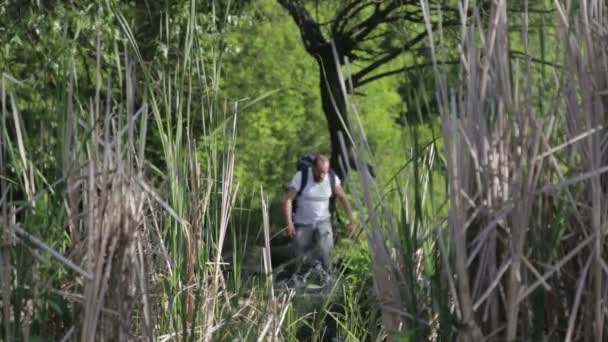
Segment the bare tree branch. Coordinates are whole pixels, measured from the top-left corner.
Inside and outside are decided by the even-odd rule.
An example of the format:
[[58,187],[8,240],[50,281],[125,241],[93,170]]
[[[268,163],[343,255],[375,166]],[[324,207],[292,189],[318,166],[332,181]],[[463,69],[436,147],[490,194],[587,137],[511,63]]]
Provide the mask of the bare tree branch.
[[[355,87],[363,86],[363,85],[381,78],[412,70],[426,68],[424,67],[429,67],[434,64],[430,62],[428,63],[424,63],[413,65],[408,66],[380,73],[359,81],[355,85]],[[442,65],[450,65],[459,64],[461,61],[446,61],[444,62],[437,62],[438,64]]]
[[[372,6],[379,6],[379,4],[372,1],[364,2],[366,1],[353,1],[347,6],[337,12],[335,18],[334,24],[332,27],[332,34],[341,34],[345,28],[348,22],[366,8]],[[350,14],[349,11],[353,11]]]
[[[376,39],[383,38],[385,38],[390,35],[394,33],[392,32],[384,32],[366,37],[363,41],[372,41]],[[356,49],[360,49],[362,48],[358,48]]]
[[511,57],[518,58],[525,60],[529,58],[531,62],[532,62],[549,66],[556,68],[560,68],[560,70],[563,66],[559,64],[557,64],[541,59],[533,57],[521,51],[511,50],[509,53]]
[[381,50],[370,47],[358,47],[351,53],[352,57],[352,61],[351,65],[355,65],[359,66],[361,65],[355,64],[353,63],[357,61],[373,62],[378,56],[382,54]]
[[358,41],[364,38],[368,35],[380,25],[384,23],[387,17],[389,17],[394,10],[398,9],[399,5],[395,2],[391,2],[385,9],[380,9],[380,6],[377,6],[373,14],[372,14],[367,18],[347,32],[346,33],[347,36],[353,37],[353,40]]
[[397,21],[410,21],[408,22],[423,24],[423,17],[419,16],[414,13],[407,11],[398,13],[390,14],[385,17],[372,20],[367,24],[370,26],[360,30],[357,34],[353,33],[354,35],[354,40],[359,41],[365,40],[368,35],[373,31],[377,29],[380,25],[393,23]]
[[287,10],[299,28],[305,48],[309,54],[314,55],[318,52],[319,48],[327,42],[323,36],[320,26],[312,17],[308,12],[300,0],[278,0],[279,4]]
[[375,62],[371,63],[366,67],[359,71],[353,76],[353,80],[356,84],[360,84],[361,79],[381,66],[389,62],[395,58],[405,50],[408,50],[421,41],[425,39],[427,34],[426,31],[421,32],[405,44],[402,46],[386,53],[385,55],[377,59]]

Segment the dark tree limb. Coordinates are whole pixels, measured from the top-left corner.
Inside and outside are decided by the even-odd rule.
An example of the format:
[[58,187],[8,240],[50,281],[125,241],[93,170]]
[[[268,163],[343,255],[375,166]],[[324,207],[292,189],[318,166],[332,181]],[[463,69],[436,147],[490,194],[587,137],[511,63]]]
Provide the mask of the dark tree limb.
[[359,24],[354,26],[353,28],[346,32],[346,35],[353,37],[354,40],[359,41],[364,38],[368,35],[380,25],[385,23],[386,18],[390,16],[393,11],[398,9],[398,5],[396,5],[396,2],[393,2],[383,9],[380,9],[380,6],[377,6],[373,13]]
[[364,77],[383,65],[389,62],[394,59],[400,54],[404,51],[410,49],[415,45],[427,37],[427,32],[423,31],[402,46],[386,53],[385,55],[377,59],[366,67],[359,71],[353,75],[353,81],[357,84],[359,84],[360,80]]
[[[363,41],[364,42],[372,41],[378,39],[385,38],[390,35],[394,33],[386,31],[375,35],[371,35],[365,38]],[[356,48],[359,49],[361,48]]]
[[349,21],[353,20],[358,14],[366,8],[372,6],[378,6],[378,4],[371,1],[352,1],[349,5],[345,6],[342,10],[339,10],[336,14],[332,31],[333,34],[344,34],[345,28]]
[[[353,88],[348,93],[356,92],[356,87],[381,78],[416,68],[422,66],[412,66],[375,74],[379,68],[392,61],[404,52],[410,51],[427,37],[417,5],[419,0],[344,0],[343,4],[336,12],[332,20],[322,24],[305,8],[305,0],[277,0],[280,5],[285,8],[298,27],[306,52],[315,58],[319,66],[321,102],[330,135],[331,151],[331,162],[340,178],[345,178],[348,169],[342,169],[338,162],[341,148],[337,137],[349,130],[349,123],[341,68],[344,64],[346,56],[352,63],[363,61],[357,73],[353,74]],[[381,43],[383,38],[389,38],[387,34],[397,34],[386,26],[399,21],[410,24],[414,29],[414,36],[402,44],[398,43],[386,46]],[[346,141],[346,148],[349,152],[353,148],[350,141]],[[352,169],[357,168],[350,160],[346,160]]]
[[563,67],[562,65],[550,62],[545,60],[530,56],[530,55],[525,53],[525,52],[514,50],[510,50],[509,53],[511,58],[518,58],[523,60],[527,60],[528,59],[532,62],[539,64],[545,65],[560,69]]
[[313,56],[317,54],[321,46],[328,44],[323,35],[319,24],[317,23],[306,9],[301,1],[297,0],[278,0],[279,4],[285,8],[294,20],[300,31],[301,35],[306,51]]
[[[424,63],[413,65],[407,66],[400,68],[384,72],[374,75],[362,80],[360,80],[353,86],[359,87],[371,82],[379,79],[385,77],[405,72],[432,66],[434,64],[429,62],[430,63]],[[448,61],[444,62],[438,62],[439,65],[450,65],[459,64],[461,61]]]

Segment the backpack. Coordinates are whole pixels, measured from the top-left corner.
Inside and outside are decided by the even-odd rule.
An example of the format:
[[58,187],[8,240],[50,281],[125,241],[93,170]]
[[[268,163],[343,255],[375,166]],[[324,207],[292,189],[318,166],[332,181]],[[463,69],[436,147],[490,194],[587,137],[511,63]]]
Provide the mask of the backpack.
[[[314,155],[305,155],[300,157],[296,163],[296,170],[301,172],[302,178],[301,182],[300,187],[297,192],[297,195],[293,202],[292,207],[292,214],[294,214],[297,206],[297,199],[305,188],[307,184],[308,180],[308,174],[314,165],[316,159]],[[339,219],[336,208],[335,187],[335,179],[336,175],[334,171],[330,169],[328,174],[330,181],[331,191],[332,193],[329,200],[329,209],[331,217],[332,226],[335,230],[335,224]]]

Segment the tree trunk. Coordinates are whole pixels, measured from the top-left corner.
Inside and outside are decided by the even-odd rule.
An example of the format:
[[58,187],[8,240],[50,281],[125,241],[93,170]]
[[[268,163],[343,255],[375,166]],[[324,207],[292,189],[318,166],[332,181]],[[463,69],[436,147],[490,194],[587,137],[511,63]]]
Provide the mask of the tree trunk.
[[[325,115],[330,135],[331,149],[331,158],[330,162],[334,171],[342,180],[346,176],[348,170],[345,165],[340,163],[341,148],[339,138],[339,132],[342,132],[344,137],[349,137],[346,133],[349,129],[349,123],[345,99],[341,89],[340,79],[337,74],[341,71],[337,68],[333,54],[332,55],[331,45],[327,44],[316,57],[319,65],[320,75],[320,88],[322,103],[322,108]],[[349,139],[345,139],[345,142],[348,154],[352,156],[352,144]],[[355,167],[351,161],[352,158],[348,158],[351,168]],[[343,58],[339,51],[338,59]]]

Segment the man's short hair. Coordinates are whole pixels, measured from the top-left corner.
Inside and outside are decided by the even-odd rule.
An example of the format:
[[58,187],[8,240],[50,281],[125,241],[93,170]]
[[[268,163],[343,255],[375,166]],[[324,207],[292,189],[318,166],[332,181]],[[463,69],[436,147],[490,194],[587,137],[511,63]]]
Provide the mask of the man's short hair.
[[318,154],[315,156],[315,160],[314,162],[315,166],[319,166],[321,162],[325,162],[329,163],[329,159],[326,155],[322,154]]

